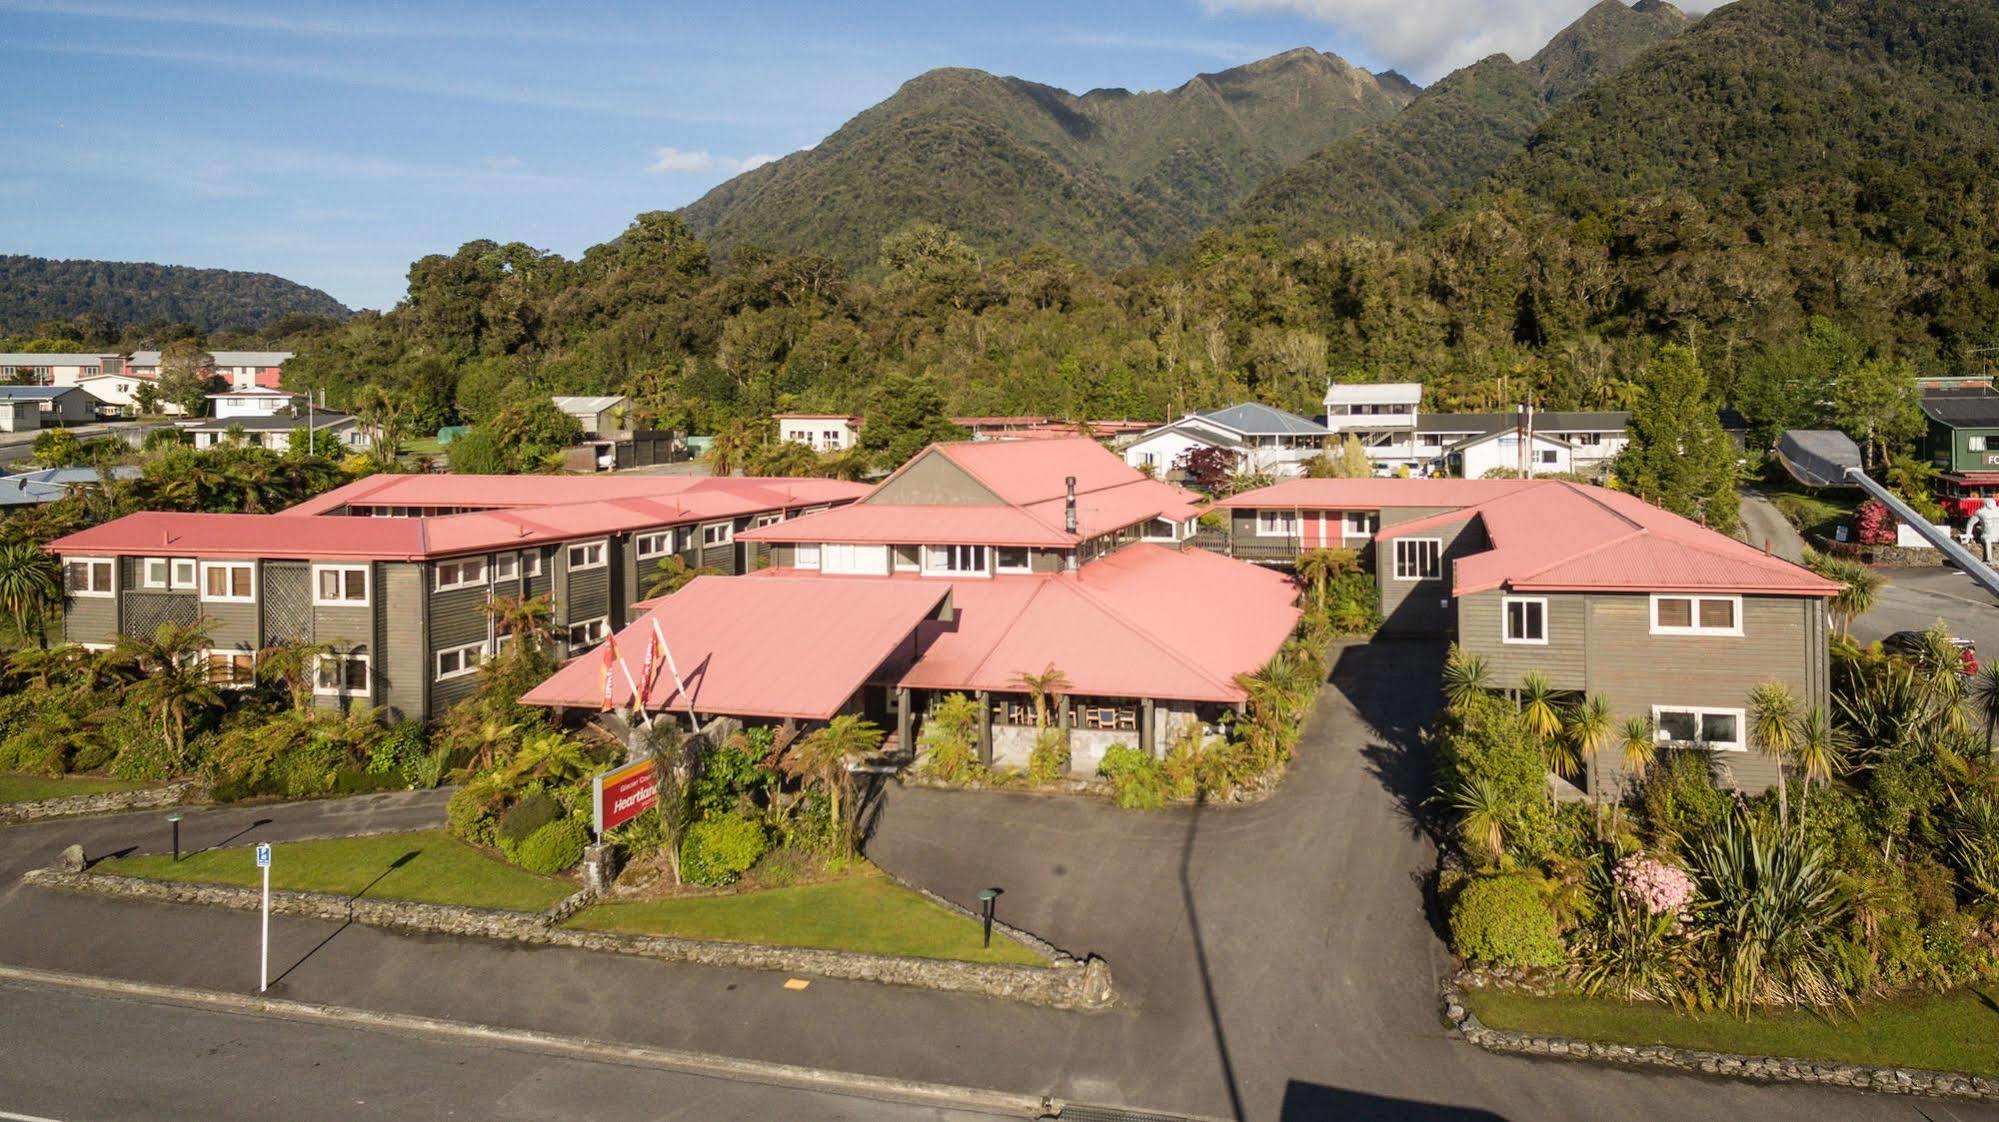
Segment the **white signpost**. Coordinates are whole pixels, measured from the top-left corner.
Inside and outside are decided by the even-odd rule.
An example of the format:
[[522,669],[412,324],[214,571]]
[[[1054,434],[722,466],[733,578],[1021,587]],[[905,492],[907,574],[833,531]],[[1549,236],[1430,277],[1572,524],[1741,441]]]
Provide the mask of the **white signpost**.
[[255,845],[255,861],[262,874],[262,904],[259,993],[267,991],[268,977],[270,879],[270,869],[272,861],[272,846],[266,842]]

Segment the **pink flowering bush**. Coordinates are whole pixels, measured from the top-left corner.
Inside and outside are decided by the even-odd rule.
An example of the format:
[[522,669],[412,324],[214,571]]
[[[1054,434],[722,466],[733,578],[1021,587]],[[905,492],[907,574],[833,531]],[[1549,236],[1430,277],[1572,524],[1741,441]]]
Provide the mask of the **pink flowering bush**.
[[1652,915],[1670,915],[1679,920],[1688,919],[1695,892],[1694,881],[1685,870],[1643,855],[1635,855],[1619,861],[1615,869],[1615,877],[1618,889],[1628,902]]

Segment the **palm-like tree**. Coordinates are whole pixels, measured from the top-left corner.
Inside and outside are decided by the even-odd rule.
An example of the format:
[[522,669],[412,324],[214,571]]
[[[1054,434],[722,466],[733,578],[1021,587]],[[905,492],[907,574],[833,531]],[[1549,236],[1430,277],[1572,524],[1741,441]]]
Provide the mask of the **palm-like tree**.
[[1658,744],[1655,725],[1647,718],[1634,717],[1627,719],[1622,729],[1619,747],[1622,764],[1626,774],[1641,780],[1657,760]]
[[732,475],[742,468],[756,447],[763,442],[763,426],[758,422],[738,419],[725,424],[715,433],[707,453],[711,473],[720,476]]
[[1506,836],[1512,821],[1512,811],[1487,777],[1473,777],[1464,780],[1446,796],[1446,803],[1459,815],[1458,824],[1459,835],[1469,850],[1482,854],[1495,864],[1505,853]]
[[545,645],[552,635],[553,605],[547,595],[526,596],[494,595],[481,607],[493,621],[498,634],[511,637],[515,644],[529,643],[539,646]]
[[1531,733],[1545,741],[1555,739],[1561,731],[1562,723],[1557,692],[1544,672],[1534,670],[1523,675],[1519,697],[1521,718]]
[[23,648],[8,658],[7,669],[10,674],[41,689],[48,689],[53,679],[59,676],[65,677],[78,668],[84,654],[83,648],[66,644],[53,647]]
[[1984,721],[1988,754],[1993,745],[1995,730],[1999,730],[1999,660],[1984,664],[1969,686],[1970,697]]
[[852,829],[843,808],[851,783],[850,761],[880,748],[885,734],[878,726],[858,716],[844,714],[835,717],[813,732],[797,739],[778,763],[780,770],[791,777],[820,783],[828,792],[829,808],[843,852],[852,854]]
[[262,649],[257,653],[256,674],[260,680],[281,685],[295,710],[303,711],[311,707],[313,696],[313,681],[320,659],[334,650],[331,644],[302,641],[285,641]]
[[1489,688],[1489,668],[1484,656],[1466,652],[1454,645],[1448,654],[1442,677],[1445,699],[1448,706],[1455,710],[1463,709],[1474,697],[1484,694]]
[[1051,662],[1041,673],[1017,672],[1013,683],[1029,694],[1035,707],[1037,728],[1048,728],[1048,703],[1051,696],[1071,686],[1069,677]]
[[719,569],[707,566],[691,566],[682,558],[677,555],[668,555],[657,562],[654,575],[648,584],[646,590],[647,598],[654,598],[672,595],[699,577],[719,574]]
[[[22,541],[0,546],[0,605],[12,618],[23,641],[27,638],[31,617],[39,621],[44,608],[56,600],[60,589],[59,572],[55,558],[45,553],[30,542]],[[37,629],[41,644],[46,645],[46,631]]]
[[121,636],[117,649],[121,658],[136,669],[139,676],[125,687],[129,696],[154,714],[163,735],[174,748],[177,767],[185,763],[187,723],[193,714],[202,709],[220,706],[223,700],[208,678],[208,670],[200,655],[211,643],[209,621],[199,620],[192,624],[162,623],[150,637]]
[[1824,708],[1813,705],[1799,720],[1796,726],[1792,756],[1804,774],[1805,786],[1801,793],[1800,818],[1802,830],[1810,790],[1815,782],[1830,782],[1832,776],[1844,770],[1851,742],[1845,731],[1835,726]]
[[1599,755],[1615,737],[1614,719],[1609,704],[1601,697],[1588,697],[1569,711],[1565,720],[1564,736],[1579,767],[1593,765]]
[[1296,562],[1299,579],[1310,591],[1315,605],[1322,607],[1328,602],[1332,580],[1358,566],[1358,552],[1347,549],[1322,549],[1308,550],[1301,554]]
[[1879,574],[1859,562],[1836,559],[1830,559],[1821,574],[1843,585],[1831,600],[1831,608],[1840,619],[1842,636],[1850,637],[1852,621],[1858,616],[1871,611],[1878,598],[1883,581]]
[[559,786],[581,778],[590,772],[592,764],[582,745],[571,737],[555,731],[536,732],[525,738],[519,748],[498,770],[503,785],[510,789],[517,789],[531,782],[541,782],[551,786]]
[[1799,712],[1798,702],[1787,685],[1779,681],[1769,681],[1753,687],[1749,695],[1749,731],[1751,740],[1772,756],[1777,768],[1778,780],[1777,784],[1780,826],[1788,823],[1788,800],[1785,777],[1785,764],[1792,756],[1797,743]]

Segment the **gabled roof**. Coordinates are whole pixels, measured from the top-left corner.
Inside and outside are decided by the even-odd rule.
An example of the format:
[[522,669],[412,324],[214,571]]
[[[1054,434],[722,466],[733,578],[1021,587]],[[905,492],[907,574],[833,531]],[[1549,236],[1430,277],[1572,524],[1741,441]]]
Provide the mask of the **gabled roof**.
[[[1523,415],[1517,412],[1493,413],[1426,414],[1418,419],[1417,432],[1433,434],[1488,434],[1522,427]],[[1629,427],[1630,414],[1623,412],[1537,412],[1532,420],[1536,432],[1621,432]]]
[[1205,444],[1211,447],[1236,450],[1246,447],[1243,441],[1237,437],[1195,425],[1177,423],[1152,430],[1133,442],[1132,446],[1144,444],[1157,437],[1172,436]]
[[[250,415],[221,418],[212,417],[181,426],[184,431],[204,433],[225,433],[232,429],[241,429],[247,432],[284,431],[308,426],[308,415]],[[356,422],[353,416],[333,410],[317,410],[311,414],[310,425],[315,430],[349,426]]]
[[625,404],[629,399],[619,395],[600,395],[598,396],[555,396],[550,399],[558,410],[567,413],[596,415]]
[[1393,507],[1466,507],[1498,497],[1517,485],[1518,481],[1445,479],[1409,479],[1370,477],[1353,479],[1294,479],[1231,496],[1213,504],[1216,509],[1375,510]]
[[80,391],[76,386],[46,386],[0,385],[0,399],[51,401]]
[[1424,386],[1420,383],[1335,384],[1329,386],[1324,401],[1328,406],[1359,404],[1398,404],[1419,405],[1423,396]]
[[116,359],[121,357],[115,353],[56,353],[9,352],[0,354],[0,367],[27,366],[76,366],[97,365],[107,358]]
[[[1519,429],[1510,427],[1463,438],[1451,445],[1445,450],[1456,452],[1507,436],[1519,437],[1522,433]],[[1544,443],[1564,448],[1573,448],[1572,444],[1568,441],[1537,428],[1532,437],[1534,444]]]
[[[261,351],[223,351],[206,352],[214,361],[214,365],[220,367],[253,366],[268,367],[281,366],[293,356],[293,352]],[[157,350],[132,352],[129,361],[130,365],[149,366],[158,366],[161,360],[161,352]]]
[[[623,673],[628,667],[636,683],[644,672],[645,654],[656,621],[688,691],[682,696],[663,656],[651,682],[643,684],[646,709],[767,718],[825,719],[834,715],[952,595],[952,585],[941,582],[850,581],[833,590],[822,580],[781,576],[748,578],[707,576],[652,604],[646,615],[611,640],[624,665],[610,674],[614,705],[629,708],[633,692]],[[527,704],[596,709],[604,696],[602,651],[592,651],[573,660],[520,699]]]
[[1932,392],[1924,394],[1919,401],[1922,412],[1932,420],[1949,427],[1958,428],[1972,428],[1999,427],[1999,394],[1987,387]]
[[1331,433],[1328,428],[1312,420],[1259,403],[1246,403],[1223,409],[1196,414],[1194,418],[1239,433],[1254,435],[1322,436]]
[[378,474],[336,488],[283,511],[286,516],[320,515],[354,505],[379,506],[525,508],[632,498],[662,498],[720,494],[755,504],[754,509],[784,509],[857,499],[870,489],[864,484],[817,478],[658,476],[650,475],[560,476],[526,475]]

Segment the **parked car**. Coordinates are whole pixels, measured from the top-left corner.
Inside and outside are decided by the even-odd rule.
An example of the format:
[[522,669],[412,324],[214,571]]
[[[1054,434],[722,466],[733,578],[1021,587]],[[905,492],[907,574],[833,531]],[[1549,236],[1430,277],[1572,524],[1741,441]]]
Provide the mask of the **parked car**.
[[[1883,649],[1888,653],[1920,661],[1928,651],[1927,632],[1920,630],[1903,630],[1889,635],[1882,642]],[[1959,672],[1967,677],[1976,675],[1980,668],[1975,643],[1969,639],[1953,636],[1949,640],[1959,653]]]

